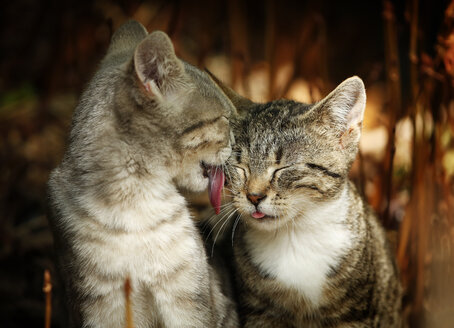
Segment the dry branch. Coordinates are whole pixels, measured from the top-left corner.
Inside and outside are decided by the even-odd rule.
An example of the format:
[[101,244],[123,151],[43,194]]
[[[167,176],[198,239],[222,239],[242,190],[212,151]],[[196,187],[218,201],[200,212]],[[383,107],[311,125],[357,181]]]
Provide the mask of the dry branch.
[[51,290],[52,292],[51,276],[49,270],[45,269],[44,274],[43,291],[45,295],[45,320],[44,327],[46,328],[50,328],[51,326],[52,303],[52,299]]
[[384,32],[385,42],[386,74],[388,98],[388,111],[390,119],[388,126],[388,136],[389,136],[384,163],[384,168],[381,192],[381,200],[379,204],[385,208],[382,214],[382,220],[385,226],[390,226],[391,221],[390,214],[390,203],[393,192],[392,186],[393,170],[393,165],[395,150],[395,126],[401,110],[401,92],[400,69],[397,35],[396,25],[393,5],[390,0],[385,0],[383,13],[385,30]]
[[229,26],[231,49],[232,87],[238,91],[242,91],[246,96],[249,96],[249,90],[246,81],[246,77],[249,72],[250,57],[249,57],[247,20],[246,16],[245,3],[237,0],[228,1],[229,17]]
[[125,282],[124,286],[125,298],[126,321],[126,328],[134,328],[133,320],[132,315],[132,310],[130,297],[131,291],[131,285],[130,278],[128,277]]

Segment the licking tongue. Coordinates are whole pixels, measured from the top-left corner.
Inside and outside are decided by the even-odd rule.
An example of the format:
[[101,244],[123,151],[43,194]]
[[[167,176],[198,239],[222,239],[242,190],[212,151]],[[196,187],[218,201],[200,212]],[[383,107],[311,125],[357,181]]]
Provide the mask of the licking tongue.
[[225,180],[225,176],[223,170],[217,167],[213,166],[208,168],[207,169],[207,173],[209,180],[209,184],[208,188],[210,201],[214,209],[216,214],[220,214],[221,198],[221,192],[224,185]]

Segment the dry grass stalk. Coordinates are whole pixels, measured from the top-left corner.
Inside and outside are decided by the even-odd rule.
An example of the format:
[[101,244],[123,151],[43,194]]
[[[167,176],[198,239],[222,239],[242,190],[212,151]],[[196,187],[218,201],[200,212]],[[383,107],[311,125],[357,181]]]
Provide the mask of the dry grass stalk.
[[265,41],[266,45],[265,50],[265,57],[268,63],[270,63],[270,68],[268,74],[269,85],[268,94],[268,100],[273,100],[273,90],[276,72],[275,58],[276,56],[276,16],[275,0],[266,0],[266,18]]
[[384,162],[383,180],[381,188],[381,196],[380,207],[386,205],[381,217],[385,226],[391,226],[390,209],[390,201],[393,193],[392,187],[393,165],[395,150],[395,126],[401,110],[401,89],[400,68],[396,24],[393,5],[390,0],[385,0],[383,13],[385,30],[384,34],[385,40],[386,78],[387,82],[388,102],[388,111],[390,119],[388,126],[388,133],[389,137]]
[[49,270],[45,269],[44,274],[43,291],[45,295],[45,321],[44,326],[45,328],[49,328],[51,327],[52,301],[52,295],[51,293],[52,289],[51,276]]
[[418,46],[417,48],[418,34],[418,20],[419,0],[412,0],[411,16],[410,27],[410,46],[409,57],[411,65],[410,72],[410,78],[412,94],[413,99],[416,99],[417,94],[418,90],[418,57],[417,52]]
[[133,320],[132,315],[132,310],[130,297],[131,291],[132,290],[131,285],[130,278],[128,277],[125,281],[124,287],[125,297],[126,320],[126,328],[134,328]]
[[250,96],[248,85],[246,82],[246,78],[249,72],[250,57],[249,52],[248,31],[246,13],[246,4],[237,0],[228,1],[229,17],[229,29],[231,44],[231,61],[232,75],[231,84],[233,88],[246,96]]

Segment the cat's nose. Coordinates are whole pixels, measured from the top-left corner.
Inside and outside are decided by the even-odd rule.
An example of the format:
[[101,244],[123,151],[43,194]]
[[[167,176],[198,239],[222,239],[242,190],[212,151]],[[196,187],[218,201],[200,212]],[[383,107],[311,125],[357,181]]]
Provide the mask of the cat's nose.
[[253,193],[249,194],[248,192],[247,197],[252,204],[254,205],[258,205],[260,201],[267,197],[265,195],[261,193]]

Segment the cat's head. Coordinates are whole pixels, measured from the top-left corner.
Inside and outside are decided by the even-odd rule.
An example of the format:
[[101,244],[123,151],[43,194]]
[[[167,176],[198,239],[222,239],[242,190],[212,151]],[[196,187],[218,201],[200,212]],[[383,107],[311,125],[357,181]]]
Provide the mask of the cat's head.
[[[120,131],[131,145],[135,145],[134,151],[142,156],[145,162],[155,163],[158,158],[162,160],[175,183],[179,186],[194,191],[200,191],[206,188],[208,183],[207,175],[204,169],[211,166],[223,164],[231,153],[231,137],[229,119],[235,109],[232,103],[213,81],[208,74],[178,59],[171,41],[164,32],[156,31],[143,37],[134,47],[132,57],[125,71],[123,79],[116,86],[115,113],[117,117]],[[132,34],[131,30],[144,29],[138,22],[130,22],[116,33],[120,37],[113,37],[110,58],[115,58],[115,53],[122,53],[121,43],[129,45],[128,37]],[[120,46],[115,46],[115,42],[120,42]]]
[[232,194],[232,200],[242,217],[250,227],[262,230],[272,230],[292,223],[292,220],[300,219],[324,203],[338,198],[345,185],[350,167],[357,154],[366,98],[363,82],[357,76],[346,80],[325,98],[316,104],[308,105],[288,100],[280,100],[264,104],[254,104],[244,99],[233,99],[234,104],[241,105],[244,115],[232,125],[236,141],[232,154],[229,159],[226,174]]

